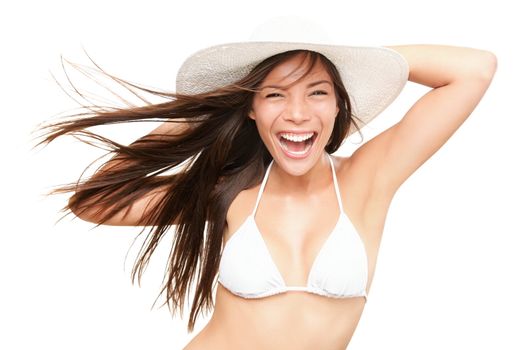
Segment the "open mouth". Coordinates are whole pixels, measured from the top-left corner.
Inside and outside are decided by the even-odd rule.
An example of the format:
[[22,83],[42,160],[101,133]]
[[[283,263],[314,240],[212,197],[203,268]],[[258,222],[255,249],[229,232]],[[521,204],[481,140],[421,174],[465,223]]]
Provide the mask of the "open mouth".
[[307,155],[312,147],[312,146],[315,141],[317,136],[317,132],[298,133],[294,133],[284,132],[278,134],[279,142],[284,152],[288,155],[295,158],[308,156]]

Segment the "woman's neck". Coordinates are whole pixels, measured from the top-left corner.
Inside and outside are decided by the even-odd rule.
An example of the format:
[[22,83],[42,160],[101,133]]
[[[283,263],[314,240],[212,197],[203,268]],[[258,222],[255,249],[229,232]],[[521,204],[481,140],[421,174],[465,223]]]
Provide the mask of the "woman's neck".
[[270,170],[272,179],[272,187],[277,191],[281,193],[311,193],[319,191],[332,182],[332,172],[328,153],[324,152],[315,165],[305,174],[298,176],[291,175],[278,166],[274,160],[274,162]]

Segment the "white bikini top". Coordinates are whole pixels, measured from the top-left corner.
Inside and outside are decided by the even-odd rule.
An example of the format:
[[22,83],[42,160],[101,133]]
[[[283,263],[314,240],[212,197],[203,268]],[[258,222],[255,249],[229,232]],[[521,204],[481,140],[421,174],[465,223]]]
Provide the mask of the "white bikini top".
[[254,210],[233,235],[228,239],[223,250],[220,262],[218,282],[231,292],[243,298],[260,298],[290,291],[299,291],[313,293],[327,297],[338,298],[364,297],[366,302],[367,296],[366,289],[368,278],[368,265],[367,256],[364,244],[359,234],[348,217],[344,212],[333,162],[329,156],[340,213],[336,226],[322,245],[312,265],[307,282],[307,286],[286,286],[283,278],[274,262],[258,228],[255,222],[255,216],[273,161],[268,166],[258,194]]

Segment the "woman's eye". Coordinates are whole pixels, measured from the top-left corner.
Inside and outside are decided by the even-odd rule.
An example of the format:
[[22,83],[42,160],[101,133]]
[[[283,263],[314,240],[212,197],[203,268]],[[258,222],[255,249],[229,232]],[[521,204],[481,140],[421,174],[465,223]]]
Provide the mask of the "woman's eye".
[[[264,96],[267,98],[278,97],[282,97],[283,95],[279,93],[271,93]],[[312,91],[312,95],[327,95],[327,91],[317,90],[313,92]]]

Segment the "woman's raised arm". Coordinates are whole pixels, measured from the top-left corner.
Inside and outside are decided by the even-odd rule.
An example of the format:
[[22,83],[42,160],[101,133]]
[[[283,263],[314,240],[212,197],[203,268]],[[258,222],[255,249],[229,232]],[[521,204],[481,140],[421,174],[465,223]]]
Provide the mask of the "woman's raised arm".
[[400,121],[363,145],[358,151],[368,159],[373,159],[376,186],[392,196],[405,180],[413,173],[444,144],[469,116],[481,99],[489,86],[497,68],[497,60],[495,55],[488,51],[462,47],[435,45],[408,45],[387,47],[400,53],[409,63],[409,80],[433,88],[417,101]]

